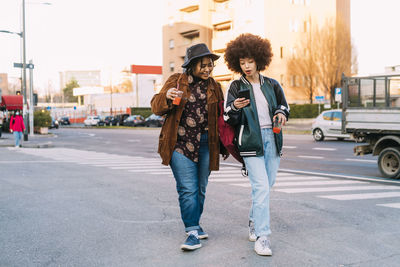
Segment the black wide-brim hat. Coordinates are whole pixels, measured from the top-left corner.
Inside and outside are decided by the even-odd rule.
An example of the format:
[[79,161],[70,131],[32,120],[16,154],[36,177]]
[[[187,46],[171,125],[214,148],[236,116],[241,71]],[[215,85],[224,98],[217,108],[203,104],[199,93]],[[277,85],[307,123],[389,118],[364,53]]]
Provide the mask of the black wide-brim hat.
[[203,43],[200,43],[187,48],[186,52],[185,61],[183,65],[182,64],[182,68],[187,68],[194,59],[199,58],[206,56],[207,56],[211,57],[214,61],[221,57],[215,54],[211,53],[207,46]]

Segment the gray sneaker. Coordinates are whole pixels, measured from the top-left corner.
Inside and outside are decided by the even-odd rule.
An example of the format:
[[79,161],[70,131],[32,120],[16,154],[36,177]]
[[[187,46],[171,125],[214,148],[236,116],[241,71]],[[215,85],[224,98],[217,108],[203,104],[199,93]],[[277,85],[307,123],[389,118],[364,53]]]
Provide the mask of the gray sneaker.
[[267,236],[262,236],[258,237],[255,243],[254,249],[258,255],[267,256],[272,256],[272,252],[270,242]]
[[248,228],[249,234],[249,241],[254,242],[256,241],[257,237],[255,233],[254,222],[250,221],[249,222],[249,230]]

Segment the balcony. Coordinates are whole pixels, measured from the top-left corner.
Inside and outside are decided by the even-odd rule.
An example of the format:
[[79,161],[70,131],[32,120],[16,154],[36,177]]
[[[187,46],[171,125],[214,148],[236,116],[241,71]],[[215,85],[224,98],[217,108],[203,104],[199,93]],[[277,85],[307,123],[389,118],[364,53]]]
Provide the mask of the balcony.
[[178,7],[180,10],[181,11],[187,12],[191,12],[199,9],[199,0],[180,0],[178,6]]

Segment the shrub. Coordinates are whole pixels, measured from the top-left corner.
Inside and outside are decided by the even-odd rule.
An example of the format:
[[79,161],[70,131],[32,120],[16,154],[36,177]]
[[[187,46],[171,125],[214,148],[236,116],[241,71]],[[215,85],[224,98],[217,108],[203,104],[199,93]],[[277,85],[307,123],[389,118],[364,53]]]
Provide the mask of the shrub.
[[[320,104],[293,104],[291,105],[290,106],[290,118],[314,118],[318,116],[319,115],[318,110],[318,105]],[[325,110],[324,106],[325,105],[321,104],[320,109],[321,112]]]
[[34,112],[34,127],[48,127],[51,125],[52,119],[49,111],[41,110],[39,110]]
[[133,107],[135,108],[131,108],[131,114],[134,115],[141,115],[145,118],[146,118],[152,114],[151,108],[143,108]]

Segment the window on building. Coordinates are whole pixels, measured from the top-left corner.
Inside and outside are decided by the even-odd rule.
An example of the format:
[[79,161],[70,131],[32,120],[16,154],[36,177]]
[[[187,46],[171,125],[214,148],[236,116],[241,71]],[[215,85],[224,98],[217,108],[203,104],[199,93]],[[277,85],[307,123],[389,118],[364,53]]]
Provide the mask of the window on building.
[[174,48],[174,40],[172,39],[170,40],[169,41],[169,48],[172,49]]
[[285,83],[284,78],[284,74],[281,74],[280,76],[280,80],[281,86],[284,86],[284,81]]
[[298,32],[299,26],[299,21],[297,20],[291,20],[289,26],[291,32]]
[[297,51],[296,47],[292,47],[291,49],[290,47],[290,51],[291,57],[295,57],[297,55]]
[[175,66],[174,62],[170,62],[169,64],[170,72],[174,72],[175,68]]
[[280,50],[280,58],[283,58],[283,48],[281,45]]
[[297,85],[297,79],[296,75],[292,75],[291,80],[291,85],[292,87],[296,87]]
[[308,32],[310,29],[310,25],[309,21],[304,21],[304,32]]

